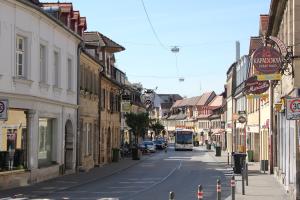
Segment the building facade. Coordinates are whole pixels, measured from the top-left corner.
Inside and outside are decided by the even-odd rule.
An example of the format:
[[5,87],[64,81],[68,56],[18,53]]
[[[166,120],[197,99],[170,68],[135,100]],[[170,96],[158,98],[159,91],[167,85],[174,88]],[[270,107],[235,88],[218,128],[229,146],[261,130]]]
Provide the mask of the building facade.
[[80,170],[88,170],[99,164],[99,159],[100,153],[99,151],[100,147],[99,140],[100,142],[99,129],[99,90],[100,86],[99,79],[99,75],[103,69],[101,65],[99,60],[94,57],[84,50],[80,53],[80,94],[79,107],[80,133],[79,142],[79,164]]
[[[81,36],[73,31],[68,23],[62,23],[60,18],[55,18],[45,13],[42,5],[37,2],[25,1],[1,0],[0,4],[1,50],[0,58],[3,63],[0,68],[0,98],[8,100],[8,119],[1,122],[0,134],[1,142],[1,171],[12,171],[0,177],[1,187],[9,187],[42,181],[57,176],[62,173],[74,171],[76,166],[77,118],[77,75],[78,47],[81,42]],[[17,161],[12,165],[8,165],[12,158]],[[13,172],[17,170],[17,175]]]
[[273,158],[274,172],[289,193],[292,199],[300,199],[300,154],[299,141],[300,125],[299,120],[288,120],[285,112],[284,111],[284,101],[287,97],[290,98],[299,97],[300,77],[300,69],[299,71],[300,61],[299,57],[300,53],[300,46],[298,45],[300,41],[300,1],[284,0],[285,1],[272,0],[269,13],[269,19],[267,36],[273,36],[278,38],[287,46],[291,47],[294,56],[291,64],[287,65],[280,80],[274,89],[274,103],[282,107],[276,111],[273,116],[274,124],[272,136],[273,148]]
[[103,65],[104,69],[100,76],[100,113],[99,117],[100,123],[100,152],[99,161],[100,165],[106,164],[112,162],[112,155],[113,149],[119,149],[121,142],[121,96],[125,82],[125,74],[121,71],[115,66],[115,60],[114,53],[119,52],[126,49],[99,32],[84,32],[84,40],[86,44],[90,47],[87,51],[93,56],[100,60]]

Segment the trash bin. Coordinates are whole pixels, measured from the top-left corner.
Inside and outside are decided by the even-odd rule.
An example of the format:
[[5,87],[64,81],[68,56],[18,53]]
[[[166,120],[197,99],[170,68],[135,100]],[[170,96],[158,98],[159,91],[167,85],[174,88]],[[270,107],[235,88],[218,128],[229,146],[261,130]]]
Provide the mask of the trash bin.
[[118,162],[119,160],[119,154],[120,150],[117,148],[113,148],[112,151],[113,155],[112,162]]
[[139,155],[139,151],[138,148],[133,148],[132,151],[132,159],[135,160],[139,160],[140,159]]
[[216,146],[215,149],[216,149],[216,153],[215,156],[221,156],[221,147],[220,146]]
[[248,154],[242,153],[235,153],[233,154],[234,160],[234,165],[233,169],[234,173],[239,174],[241,174],[243,165],[244,165],[245,159],[247,155]]
[[207,142],[206,146],[207,150],[211,150],[211,144],[208,144]]
[[261,171],[268,171],[268,160],[261,160]]
[[248,157],[248,162],[254,162],[253,155],[254,157],[254,153],[253,150],[249,150],[247,151]]

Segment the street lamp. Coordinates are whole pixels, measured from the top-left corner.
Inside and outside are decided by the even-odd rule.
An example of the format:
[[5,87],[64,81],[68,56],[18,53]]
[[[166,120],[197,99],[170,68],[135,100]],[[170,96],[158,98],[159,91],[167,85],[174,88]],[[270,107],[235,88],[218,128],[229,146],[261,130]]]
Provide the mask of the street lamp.
[[[178,65],[178,63],[177,54],[180,50],[178,46],[174,46],[171,48],[171,52],[175,54],[176,62],[177,76],[179,74]],[[184,82],[184,78],[183,77],[179,77],[179,82]]]

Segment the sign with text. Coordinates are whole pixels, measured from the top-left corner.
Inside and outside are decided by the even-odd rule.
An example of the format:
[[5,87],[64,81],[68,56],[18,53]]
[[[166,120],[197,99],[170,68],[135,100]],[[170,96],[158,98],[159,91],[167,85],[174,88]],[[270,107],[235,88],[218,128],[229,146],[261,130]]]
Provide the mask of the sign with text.
[[286,116],[288,120],[295,120],[300,119],[300,98],[287,98],[286,101]]
[[258,81],[256,76],[251,76],[253,77],[250,77],[246,80],[245,85],[244,91],[246,95],[253,94],[261,94],[265,92],[269,89],[270,83],[269,85],[269,81]]
[[273,74],[278,72],[282,65],[282,61],[283,61],[281,53],[280,53],[275,49],[273,47],[267,46],[263,46],[254,51],[252,55],[252,63],[256,71],[260,73],[261,74]]
[[6,121],[8,118],[8,100],[6,99],[0,99],[0,120],[2,120]]
[[257,79],[258,81],[271,80],[281,80],[281,74],[277,73],[275,74],[267,74],[257,75]]

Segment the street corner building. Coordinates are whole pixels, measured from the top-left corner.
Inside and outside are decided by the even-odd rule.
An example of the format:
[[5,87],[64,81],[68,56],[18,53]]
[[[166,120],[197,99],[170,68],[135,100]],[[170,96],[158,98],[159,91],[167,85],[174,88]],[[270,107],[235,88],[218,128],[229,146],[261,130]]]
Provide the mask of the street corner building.
[[74,18],[72,4],[66,4],[58,5],[49,3],[43,4],[38,1],[20,0],[0,0],[0,57],[1,61],[0,70],[0,100],[7,102],[7,118],[0,121],[0,189],[30,184],[52,178],[64,173],[75,171],[76,162],[77,116],[77,83],[78,47],[82,41],[81,36],[86,27],[84,18]]

